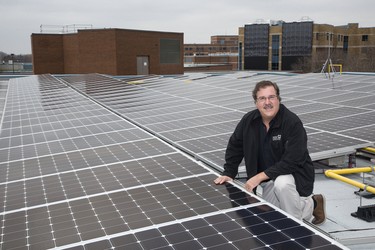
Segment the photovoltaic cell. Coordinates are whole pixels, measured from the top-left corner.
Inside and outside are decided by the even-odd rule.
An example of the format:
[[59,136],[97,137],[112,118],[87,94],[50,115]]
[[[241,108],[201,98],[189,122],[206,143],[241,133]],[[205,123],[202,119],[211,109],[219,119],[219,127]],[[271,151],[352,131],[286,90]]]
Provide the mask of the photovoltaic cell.
[[300,114],[299,116],[302,121],[305,125],[308,125],[309,123],[322,121],[327,120],[336,119],[334,118],[348,117],[350,120],[350,116],[353,115],[363,113],[368,113],[368,110],[364,109],[348,107],[337,107],[335,108],[322,110],[320,111],[311,112],[304,114]]
[[337,102],[337,104],[342,105],[353,106],[358,107],[362,107],[368,105],[373,104],[373,102],[374,94],[372,95],[367,96],[360,98],[352,99],[348,100],[344,100],[339,102]]
[[48,147],[43,148],[33,145],[35,151],[39,151],[39,153],[29,158],[17,160],[25,155],[20,147],[10,150],[3,150],[10,155],[7,158],[5,152],[3,159],[6,161],[0,163],[0,168],[4,170],[4,174],[0,176],[0,182],[9,181],[22,178],[29,178],[37,176],[51,174],[65,171],[76,170],[106,164],[110,164],[122,161],[126,161],[175,152],[172,148],[156,139],[144,140],[100,147],[96,147],[87,149],[69,148],[69,151],[57,154],[52,154]]
[[321,111],[333,108],[337,108],[337,106],[331,104],[319,103],[311,102],[307,104],[292,106],[294,105],[289,106],[289,102],[287,101],[286,100],[288,109],[295,113],[300,117],[302,117],[305,113],[307,114],[306,117],[310,113],[318,111]]
[[371,125],[367,126],[364,126],[359,129],[357,128],[351,129],[341,132],[341,134],[351,137],[356,138],[358,138],[365,141],[371,141],[371,142],[375,141],[375,132],[374,134],[375,129],[375,125]]
[[311,102],[309,101],[300,100],[289,98],[283,98],[282,101],[282,103],[288,107],[290,109],[294,108],[298,108],[305,105],[311,104]]
[[231,134],[224,134],[220,135],[205,137],[199,139],[185,140],[178,143],[176,144],[184,148],[188,151],[198,153],[213,151],[219,149],[225,149],[228,143],[229,138]]
[[201,125],[206,125],[210,123],[212,124],[216,123],[220,123],[224,121],[233,121],[237,122],[243,115],[243,112],[230,111],[229,112],[207,115],[202,115],[198,117],[179,119],[174,119],[168,122],[156,123],[145,125],[150,130],[159,133],[167,131],[175,130],[192,127],[197,127]]
[[330,132],[339,132],[344,130],[356,128],[370,125],[374,124],[375,120],[375,111],[369,111],[369,112],[358,114],[352,115],[350,116],[333,119],[327,121],[319,122],[320,121],[307,124],[307,126],[318,129],[321,129]]
[[169,123],[175,121],[173,120],[193,119],[197,117],[223,113],[222,108],[218,107],[209,107],[199,108],[203,105],[196,106],[198,105],[192,105],[188,106],[184,106],[184,110],[177,111],[178,107],[176,107],[176,110],[157,110],[157,112],[152,114],[144,114],[143,117],[132,119],[137,122],[141,124],[150,126],[151,125],[155,125],[159,123]]
[[[203,104],[199,103],[182,103],[178,102],[176,105],[170,106],[165,106],[158,108],[150,110],[139,111],[135,113],[127,113],[127,117],[131,118],[133,120],[137,121],[138,117],[139,119],[150,119],[152,116],[154,119],[158,119],[158,115],[163,116],[163,115],[168,116],[172,116],[176,115],[176,118],[180,117],[179,116],[180,111],[183,115],[185,111],[190,114],[190,113],[197,114],[196,110],[202,110],[206,108],[207,108],[207,106]],[[145,120],[147,124],[150,120]],[[162,116],[160,121],[163,121]],[[156,122],[158,121],[160,120],[156,120]]]
[[324,88],[322,88],[316,93],[311,93],[310,90],[306,91],[304,95],[301,95],[297,98],[301,98],[305,100],[313,101],[319,99],[325,98],[326,97],[328,98],[336,96],[347,93],[348,92],[346,92],[342,90],[332,90],[334,89],[328,90]]
[[[316,101],[324,103],[335,103],[340,104],[348,101],[356,103],[355,102],[354,100],[358,100],[358,101],[364,98],[369,97],[370,94],[369,94],[365,92],[344,92],[346,93],[339,92],[339,94],[327,97],[321,98],[314,100]],[[351,106],[357,107],[357,105],[348,105]]]
[[310,154],[313,159],[327,159],[331,157],[331,155],[339,154],[343,155],[347,152],[352,152],[355,147],[362,148],[367,146],[368,142],[362,140],[349,137],[341,135],[324,132],[319,133],[314,133],[312,137],[309,138],[308,151],[309,149]]
[[181,129],[165,132],[160,133],[160,135],[172,141],[177,142],[190,139],[193,138],[199,138],[207,136],[211,136],[213,134],[220,134],[227,133],[231,129],[237,125],[238,121],[229,121],[227,122],[220,122],[213,124],[197,126],[198,127],[193,127],[185,129]]
[[[140,185],[145,185],[151,183],[198,174],[207,173],[205,169],[176,153],[134,161],[130,161],[102,166],[86,168],[76,171],[59,172],[55,174],[50,174],[43,177],[36,178],[22,179],[10,183],[5,202],[6,202],[5,211],[18,209],[75,198],[87,195],[109,192]],[[24,190],[23,195],[20,195],[21,190]]]

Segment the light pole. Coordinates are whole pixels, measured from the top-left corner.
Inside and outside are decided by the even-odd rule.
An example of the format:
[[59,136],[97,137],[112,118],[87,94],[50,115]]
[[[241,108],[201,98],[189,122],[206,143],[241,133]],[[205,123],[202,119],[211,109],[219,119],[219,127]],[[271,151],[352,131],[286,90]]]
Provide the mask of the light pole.
[[15,55],[12,53],[11,55],[12,61],[13,75],[14,73],[14,57]]

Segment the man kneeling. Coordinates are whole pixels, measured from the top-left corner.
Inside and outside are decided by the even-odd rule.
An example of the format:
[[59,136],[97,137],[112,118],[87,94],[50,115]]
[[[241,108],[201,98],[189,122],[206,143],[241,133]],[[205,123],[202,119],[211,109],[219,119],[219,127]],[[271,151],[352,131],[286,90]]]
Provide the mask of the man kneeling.
[[307,147],[307,135],[302,123],[298,116],[286,108],[281,102],[280,91],[276,83],[268,81],[261,81],[255,85],[252,95],[257,109],[246,113],[236,127],[229,140],[225,155],[224,173],[214,181],[217,185],[233,180],[238,173],[238,168],[243,158],[245,159],[246,170],[248,179],[244,187],[249,191],[254,192],[259,184],[262,188],[262,198],[301,220],[304,219],[316,225],[320,225],[325,222],[325,200],[322,194],[312,195],[315,176],[314,169]]

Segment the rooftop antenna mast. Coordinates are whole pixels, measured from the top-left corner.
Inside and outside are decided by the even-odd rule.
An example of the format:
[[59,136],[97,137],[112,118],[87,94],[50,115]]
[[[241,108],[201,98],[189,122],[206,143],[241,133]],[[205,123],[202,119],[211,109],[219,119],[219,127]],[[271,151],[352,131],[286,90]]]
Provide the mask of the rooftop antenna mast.
[[[324,64],[323,65],[321,72],[325,74],[326,78],[328,78],[332,80],[332,86],[334,89],[334,84],[333,79],[335,75],[335,71],[331,58],[331,39],[333,35],[333,33],[329,32],[325,34],[328,36],[328,56]],[[327,74],[326,72],[327,69]]]

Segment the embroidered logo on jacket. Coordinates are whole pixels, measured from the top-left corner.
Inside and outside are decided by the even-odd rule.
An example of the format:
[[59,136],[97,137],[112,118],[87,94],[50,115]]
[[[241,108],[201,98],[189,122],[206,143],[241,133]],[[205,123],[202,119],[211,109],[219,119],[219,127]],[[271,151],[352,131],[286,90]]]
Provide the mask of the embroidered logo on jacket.
[[272,139],[274,141],[280,141],[281,139],[281,135],[275,135],[277,136],[273,136]]

